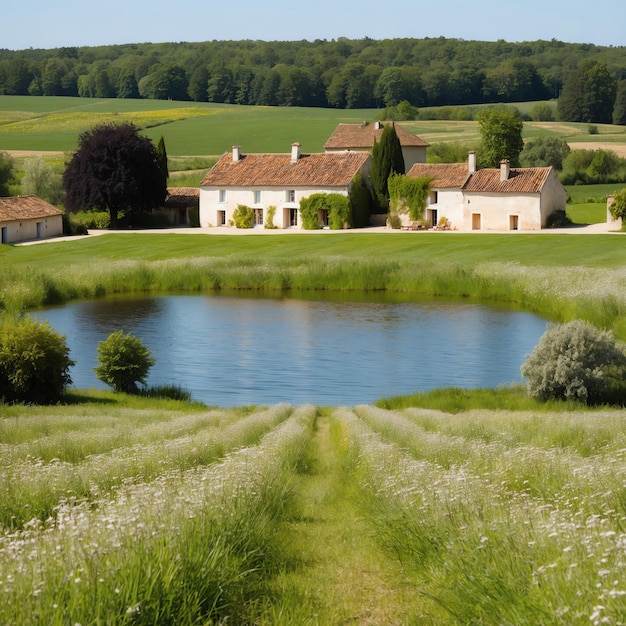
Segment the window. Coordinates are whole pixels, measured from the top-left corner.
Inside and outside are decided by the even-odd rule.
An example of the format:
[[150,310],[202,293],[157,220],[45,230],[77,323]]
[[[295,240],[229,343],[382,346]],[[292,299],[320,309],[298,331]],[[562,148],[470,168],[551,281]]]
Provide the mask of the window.
[[222,203],[226,203],[227,199],[227,195],[226,190],[219,190],[219,202]]
[[261,192],[260,190],[256,190],[255,192],[254,190],[254,204],[260,204],[261,202]]
[[286,195],[286,201],[289,202],[295,202],[295,190],[287,190]]

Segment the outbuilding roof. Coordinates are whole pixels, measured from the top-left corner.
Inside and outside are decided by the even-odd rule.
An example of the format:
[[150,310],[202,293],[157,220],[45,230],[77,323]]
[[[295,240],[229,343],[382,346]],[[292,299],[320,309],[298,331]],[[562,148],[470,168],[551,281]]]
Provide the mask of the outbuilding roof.
[[432,186],[439,188],[462,188],[470,175],[467,164],[463,163],[441,164],[427,164],[419,163],[413,165],[407,175],[410,177],[416,178],[428,176],[433,178]]
[[294,161],[291,154],[242,154],[234,161],[232,153],[225,153],[201,182],[201,187],[211,186],[216,187],[346,187],[350,184],[354,176],[365,164],[370,157],[368,153],[354,152],[343,152],[339,153],[300,154]]
[[414,178],[425,176],[433,176],[433,181],[431,185],[434,188],[458,188],[469,193],[540,193],[554,168],[551,167],[510,168],[507,178],[502,181],[502,168],[486,168],[470,173],[467,163],[441,164],[418,164],[412,166],[407,175]]
[[44,218],[62,215],[62,211],[53,205],[34,195],[24,196],[0,197],[0,221],[4,222]]
[[532,167],[530,168],[511,168],[507,180],[501,180],[501,170],[497,168],[489,168],[481,169],[473,173],[462,189],[467,192],[500,193],[539,193],[542,189],[553,169],[552,167]]
[[[327,150],[371,149],[376,141],[380,141],[384,126],[384,124],[379,122],[369,123],[364,122],[360,124],[352,124],[342,123],[338,125],[323,147]],[[402,147],[428,147],[430,144],[418,136],[412,133],[399,124],[394,124],[395,130]]]

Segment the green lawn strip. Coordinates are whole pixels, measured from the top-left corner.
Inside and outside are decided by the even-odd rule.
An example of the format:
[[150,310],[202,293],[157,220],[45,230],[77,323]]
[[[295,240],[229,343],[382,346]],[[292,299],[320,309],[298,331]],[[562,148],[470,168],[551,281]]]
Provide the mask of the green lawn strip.
[[380,624],[429,623],[422,607],[423,601],[405,582],[400,563],[373,542],[367,521],[363,519],[355,499],[355,493],[342,468],[344,452],[334,418],[322,415],[317,421],[307,463],[301,476],[295,516],[285,521],[280,532],[281,543],[285,546],[285,567],[275,579],[269,581],[268,604],[261,607],[261,618],[255,623],[272,624]]

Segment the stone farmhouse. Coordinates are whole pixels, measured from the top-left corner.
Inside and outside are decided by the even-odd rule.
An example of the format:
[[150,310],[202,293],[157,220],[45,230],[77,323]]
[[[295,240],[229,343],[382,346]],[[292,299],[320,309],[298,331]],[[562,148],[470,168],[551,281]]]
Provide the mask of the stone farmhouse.
[[0,221],[1,243],[13,243],[30,240],[50,238],[63,235],[62,211],[45,201],[35,196],[18,196],[16,197],[0,197]]
[[[299,143],[292,144],[291,153],[275,154],[243,154],[239,146],[234,146],[231,153],[225,153],[202,181],[200,187],[199,214],[201,227],[232,225],[234,212],[239,204],[253,208],[255,214],[255,226],[262,226],[266,223],[269,209],[273,207],[273,226],[277,228],[301,228],[299,205],[301,200],[315,193],[337,193],[349,195],[353,178],[359,172],[366,181],[371,167],[370,150],[382,133],[383,124],[376,122],[359,124],[339,124],[325,145],[325,153],[302,154]],[[442,217],[450,229],[491,231],[536,230],[546,227],[549,214],[557,210],[566,210],[566,193],[552,167],[511,168],[508,161],[503,161],[499,168],[477,169],[475,152],[470,152],[467,163],[443,164],[426,164],[426,151],[429,144],[397,124],[395,128],[401,143],[408,177],[432,177],[430,195],[422,224],[432,228],[437,227]],[[408,216],[403,215],[404,226],[408,228]],[[327,216],[320,215],[323,224]]]
[[[234,212],[238,205],[246,205],[255,211],[255,226],[265,225],[270,207],[274,207],[273,224],[276,228],[300,228],[299,204],[301,200],[315,193],[338,193],[348,197],[354,176],[359,173],[364,177],[369,176],[370,156],[368,152],[349,152],[302,154],[300,143],[293,143],[290,153],[268,154],[243,154],[239,146],[233,146],[232,153],[225,153],[202,181],[200,187],[200,227],[226,226],[232,223]],[[327,215],[321,215],[322,224],[327,219]]]
[[[364,122],[360,124],[349,124],[345,123],[339,124],[324,146],[325,152],[360,151],[370,152],[375,142],[380,140],[384,126],[381,122],[370,123]],[[405,166],[405,173],[409,171],[415,163],[426,163],[426,151],[430,144],[399,125],[393,125],[401,145]]]
[[407,175],[411,177],[432,177],[431,188],[424,217],[430,227],[436,227],[444,217],[448,228],[460,230],[492,230],[496,231],[539,230],[547,225],[548,216],[557,210],[566,210],[566,192],[557,177],[554,167],[511,168],[508,161],[502,161],[499,168],[489,168],[477,169],[475,152],[470,152],[467,163],[443,164],[414,164]]

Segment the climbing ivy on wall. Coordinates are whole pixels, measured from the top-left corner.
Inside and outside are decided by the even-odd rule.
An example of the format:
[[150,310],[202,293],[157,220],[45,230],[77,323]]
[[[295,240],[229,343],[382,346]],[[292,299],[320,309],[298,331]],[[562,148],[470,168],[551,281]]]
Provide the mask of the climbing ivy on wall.
[[409,218],[414,221],[423,219],[423,214],[430,191],[430,185],[432,181],[432,177],[425,177],[411,178],[401,174],[392,174],[388,183],[390,198],[390,213],[395,214],[400,214],[409,213]]

